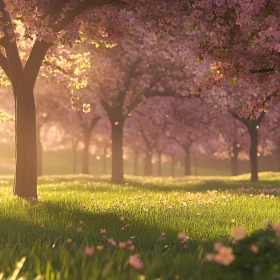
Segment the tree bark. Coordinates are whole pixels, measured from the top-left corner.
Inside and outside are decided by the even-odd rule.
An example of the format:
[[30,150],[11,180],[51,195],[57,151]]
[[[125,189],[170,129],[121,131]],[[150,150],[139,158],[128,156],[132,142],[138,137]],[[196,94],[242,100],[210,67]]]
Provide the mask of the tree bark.
[[190,150],[191,146],[190,145],[186,145],[184,148],[185,155],[183,156],[185,156],[184,161],[184,175],[186,176],[190,176],[191,174],[191,163]]
[[174,177],[175,177],[175,158],[173,155],[171,162],[171,176]]
[[158,176],[161,177],[162,175],[162,167],[161,169],[162,165],[161,154],[162,153],[158,152]]
[[251,121],[251,122],[249,125],[249,132],[251,141],[250,146],[250,155],[251,173],[251,182],[258,182],[258,158],[257,154],[258,146],[258,132],[255,121]]
[[134,152],[134,176],[138,176],[138,163],[139,155],[139,151],[135,149]]
[[276,164],[277,172],[280,172],[280,140],[278,143],[278,149],[276,151]]
[[124,173],[123,152],[123,134],[124,120],[119,116],[118,121],[111,121],[112,137],[112,173],[111,182],[117,184],[123,184],[124,182]]
[[26,198],[30,198],[32,197],[37,198],[37,154],[36,131],[36,118],[33,88],[29,88],[21,86],[16,90],[15,88],[15,114],[16,118],[15,122],[16,138],[15,140],[16,144],[16,170],[14,186],[14,194]]
[[145,161],[144,172],[144,176],[152,176],[152,150],[150,149],[148,149],[145,154]]
[[73,174],[76,174],[77,172],[77,151],[78,141],[73,141],[72,144],[72,159],[73,163],[72,161],[73,165]]
[[107,157],[106,159],[107,153],[107,148],[104,147],[103,150],[103,174],[106,174],[107,172],[107,159],[106,161]]
[[90,141],[91,133],[91,129],[87,128],[84,128],[83,131],[83,141],[84,143],[83,156],[82,173],[85,174],[89,174],[89,151]]
[[238,144],[235,140],[232,146],[232,152],[230,156],[231,170],[232,177],[233,176],[238,176],[239,174],[238,157],[239,151],[239,147],[237,146]]
[[43,175],[43,166],[42,161],[43,155],[43,148],[42,146],[40,134],[42,125],[37,125],[36,133],[37,149],[37,176],[39,177]]

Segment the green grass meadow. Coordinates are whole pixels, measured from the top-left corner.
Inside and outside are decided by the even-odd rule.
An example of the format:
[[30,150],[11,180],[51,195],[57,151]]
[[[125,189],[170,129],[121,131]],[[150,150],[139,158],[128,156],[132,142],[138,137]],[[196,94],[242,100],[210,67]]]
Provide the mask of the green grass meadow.
[[[228,237],[233,226],[241,225],[245,227],[249,235],[254,231],[263,227],[268,221],[280,222],[279,184],[280,173],[261,173],[260,183],[251,185],[248,174],[234,178],[228,177],[198,177],[162,178],[127,177],[125,185],[110,185],[108,176],[99,177],[79,175],[59,176],[45,176],[40,179],[38,188],[39,196],[38,202],[15,198],[12,194],[12,176],[0,176],[0,279],[41,279],[52,280],[56,279],[91,280],[95,279],[146,280],[155,279],[159,280],[174,279],[192,280],[209,279],[268,279],[274,273],[280,272],[280,266],[268,271],[257,271],[246,276],[235,270],[205,260],[205,253],[213,251],[213,243]],[[137,255],[143,263],[143,268],[137,270],[128,262],[130,255]],[[182,231],[190,238],[183,243],[176,235]],[[89,255],[85,254],[86,246],[94,249],[94,253]],[[127,248],[119,249],[119,242],[128,242]],[[106,229],[106,233],[101,233],[101,229]]]

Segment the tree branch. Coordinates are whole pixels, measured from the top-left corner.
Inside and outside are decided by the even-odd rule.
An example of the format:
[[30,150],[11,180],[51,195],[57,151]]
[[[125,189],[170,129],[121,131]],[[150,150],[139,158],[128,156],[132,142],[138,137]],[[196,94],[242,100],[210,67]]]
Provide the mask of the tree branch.
[[40,69],[43,61],[48,50],[51,44],[44,41],[42,41],[36,40],[25,66],[24,71],[24,82],[29,84],[27,85],[34,87]]
[[98,8],[107,5],[118,5],[123,4],[125,3],[121,0],[98,0],[94,1],[90,0],[85,0],[76,7],[71,11],[62,19],[56,24],[52,28],[55,33],[56,33],[62,30],[69,24],[78,16],[82,14],[86,10]]
[[4,53],[0,52],[0,66],[3,70],[7,76],[9,80],[11,79],[10,74],[9,64],[7,58],[2,54]]

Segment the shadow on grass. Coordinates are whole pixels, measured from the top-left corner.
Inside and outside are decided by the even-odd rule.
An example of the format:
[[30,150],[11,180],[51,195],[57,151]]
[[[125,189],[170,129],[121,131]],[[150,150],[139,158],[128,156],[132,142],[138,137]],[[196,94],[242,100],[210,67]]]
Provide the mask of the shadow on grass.
[[[84,246],[88,244],[99,245],[107,245],[107,239],[103,237],[114,238],[116,242],[132,239],[137,249],[143,252],[148,252],[155,251],[159,252],[163,251],[164,244],[171,244],[177,241],[178,248],[176,250],[182,250],[181,242],[177,237],[178,232],[170,227],[167,222],[163,225],[156,221],[147,224],[144,219],[140,219],[134,216],[133,213],[126,215],[126,221],[120,221],[121,212],[115,211],[104,215],[84,209],[74,208],[74,204],[63,202],[56,203],[51,201],[46,201],[43,208],[34,210],[30,210],[28,216],[24,216],[0,217],[0,237],[1,235],[0,247],[10,245],[16,248],[19,244],[27,249],[33,247],[35,243],[42,248],[47,244],[65,244],[67,239],[70,238],[79,246]],[[200,244],[200,240],[192,240],[189,249],[195,248]],[[163,230],[166,234],[165,240],[161,241],[159,238]],[[120,229],[129,222],[130,226],[124,230]],[[101,234],[100,229],[106,229],[106,234]],[[82,228],[82,232],[77,231],[78,228]]]

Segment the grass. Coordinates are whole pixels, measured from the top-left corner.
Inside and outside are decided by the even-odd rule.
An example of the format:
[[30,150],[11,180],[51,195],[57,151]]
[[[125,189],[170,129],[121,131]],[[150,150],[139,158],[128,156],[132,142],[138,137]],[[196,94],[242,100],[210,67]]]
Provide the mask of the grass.
[[[220,265],[206,262],[204,258],[206,252],[211,252],[214,242],[228,236],[232,227],[243,224],[249,234],[265,225],[267,221],[280,222],[279,201],[279,173],[262,173],[260,183],[252,185],[248,181],[249,175],[243,175],[236,178],[226,177],[153,178],[127,177],[126,185],[110,185],[106,176],[100,177],[79,175],[41,177],[39,184],[39,201],[28,201],[12,197],[12,177],[2,176],[0,180],[0,271],[7,278],[16,274],[17,262],[23,261],[17,265],[20,279],[69,279],[73,280],[110,279],[130,280],[171,279],[197,280],[206,279],[268,279],[268,272],[262,271],[246,277]],[[130,255],[136,255],[143,261],[144,267],[139,270],[134,269],[128,262]],[[118,248],[118,242],[132,240],[136,250]],[[192,239],[183,244],[177,237],[178,232],[184,232]],[[95,252],[90,256],[83,254],[86,246],[95,247]],[[108,244],[107,238],[114,238],[116,245]],[[104,246],[102,251],[96,250],[98,245]],[[106,234],[100,234],[100,229],[106,229]],[[202,242],[201,238],[206,238],[208,242]],[[82,232],[77,232],[77,228],[82,228]],[[66,241],[72,239],[71,244]],[[165,237],[161,236],[164,231]],[[119,219],[123,216],[124,220]]]

